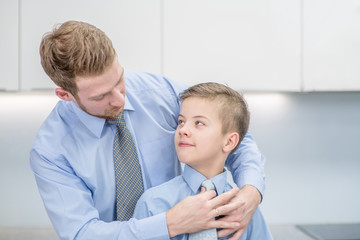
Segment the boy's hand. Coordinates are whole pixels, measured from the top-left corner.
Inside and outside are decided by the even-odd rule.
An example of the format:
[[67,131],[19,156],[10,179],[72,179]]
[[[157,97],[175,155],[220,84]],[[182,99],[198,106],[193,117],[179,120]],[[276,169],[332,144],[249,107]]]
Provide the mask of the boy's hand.
[[170,238],[180,234],[187,233],[197,232],[204,229],[210,228],[239,229],[241,226],[239,222],[235,220],[228,219],[224,221],[221,219],[215,221],[216,216],[228,214],[238,209],[243,205],[243,201],[231,201],[234,197],[238,195],[239,189],[235,188],[216,197],[215,191],[205,191],[204,189],[197,195],[187,197],[181,201],[169,210],[166,212],[166,219]]
[[261,195],[255,187],[249,185],[245,185],[229,203],[236,202],[242,203],[240,208],[236,209],[228,214],[224,214],[225,216],[220,220],[223,221],[234,222],[234,221],[239,223],[239,227],[229,228],[224,228],[218,232],[218,237],[224,237],[234,233],[232,237],[228,239],[231,240],[240,239],[241,235],[243,234],[249,223],[261,200]]

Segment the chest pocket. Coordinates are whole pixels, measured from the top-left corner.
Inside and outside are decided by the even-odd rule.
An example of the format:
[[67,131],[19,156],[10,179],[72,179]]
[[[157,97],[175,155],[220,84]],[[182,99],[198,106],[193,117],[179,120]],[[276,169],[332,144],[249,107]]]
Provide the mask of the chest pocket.
[[180,174],[180,164],[177,157],[174,145],[174,134],[170,134],[168,135],[153,141],[141,144],[139,147],[140,152],[143,162],[143,169],[145,177],[147,180],[147,188],[153,187],[158,185],[171,179]]

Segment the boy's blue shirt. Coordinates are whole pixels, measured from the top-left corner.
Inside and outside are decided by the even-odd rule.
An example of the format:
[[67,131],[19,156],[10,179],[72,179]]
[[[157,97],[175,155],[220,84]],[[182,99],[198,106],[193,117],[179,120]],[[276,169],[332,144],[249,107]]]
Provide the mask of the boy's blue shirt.
[[[207,178],[186,164],[182,175],[176,177],[158,186],[148,189],[141,197],[137,203],[133,217],[139,219],[141,219],[159,214],[165,212],[183,199],[188,196],[194,195],[199,193],[201,189],[201,183]],[[272,239],[271,233],[259,208],[257,209],[245,232],[240,239],[243,240],[268,240]],[[211,179],[215,186],[217,193],[220,194],[232,189],[231,185],[227,180],[227,171],[221,173]],[[176,240],[184,240],[188,239],[188,234],[182,234],[171,239]]]

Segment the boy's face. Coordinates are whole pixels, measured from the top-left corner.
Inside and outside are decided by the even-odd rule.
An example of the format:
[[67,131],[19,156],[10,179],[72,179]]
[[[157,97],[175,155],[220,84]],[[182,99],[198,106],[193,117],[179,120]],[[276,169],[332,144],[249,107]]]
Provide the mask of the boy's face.
[[94,76],[76,77],[77,85],[79,90],[77,96],[73,100],[86,112],[91,115],[107,119],[116,118],[123,110],[125,102],[125,86],[124,69],[119,65],[117,58],[113,63],[102,75]]
[[223,158],[223,146],[226,142],[226,136],[222,132],[222,124],[219,117],[219,110],[220,106],[217,102],[197,97],[190,97],[183,101],[178,120],[178,126],[175,135],[175,147],[180,161],[189,165],[197,170],[204,169],[209,166],[219,165],[223,165],[224,161],[218,160]]

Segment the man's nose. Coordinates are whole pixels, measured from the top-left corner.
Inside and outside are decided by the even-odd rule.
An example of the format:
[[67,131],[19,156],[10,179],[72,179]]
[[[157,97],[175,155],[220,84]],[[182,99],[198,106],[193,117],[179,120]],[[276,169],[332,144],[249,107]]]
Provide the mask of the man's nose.
[[125,102],[125,97],[124,93],[120,92],[122,91],[117,90],[113,90],[111,94],[112,100],[111,98],[111,103],[109,103],[113,106],[119,107],[124,106]]

